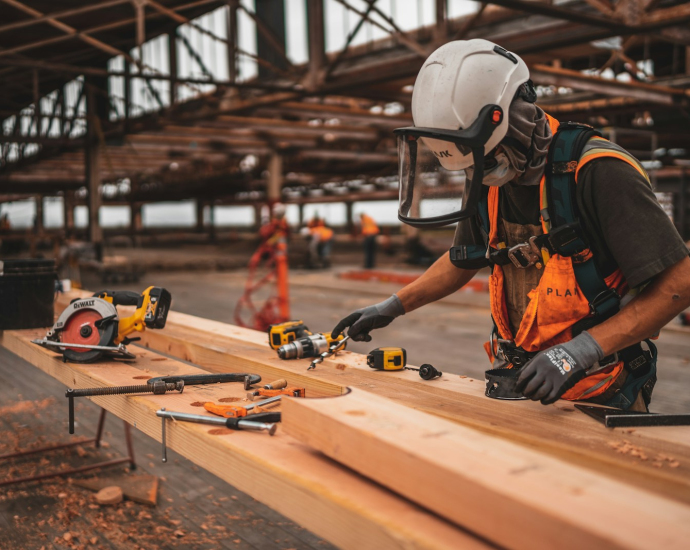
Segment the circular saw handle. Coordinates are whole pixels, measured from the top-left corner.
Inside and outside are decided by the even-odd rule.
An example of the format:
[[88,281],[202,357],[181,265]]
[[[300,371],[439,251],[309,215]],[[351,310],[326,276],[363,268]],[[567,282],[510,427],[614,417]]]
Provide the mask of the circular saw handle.
[[94,294],[94,297],[98,297],[107,300],[116,306],[120,305],[125,306],[134,306],[141,307],[141,303],[143,302],[143,298],[142,294],[131,291],[121,291],[104,290]]

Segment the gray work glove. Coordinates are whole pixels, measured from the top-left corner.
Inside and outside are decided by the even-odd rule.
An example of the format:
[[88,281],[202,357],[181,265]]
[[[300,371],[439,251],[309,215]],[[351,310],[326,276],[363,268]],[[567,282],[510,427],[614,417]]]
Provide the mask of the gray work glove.
[[388,325],[397,317],[405,314],[403,306],[397,295],[393,294],[392,296],[380,303],[357,310],[341,320],[334,328],[331,333],[332,338],[335,338],[343,332],[346,327],[349,327],[348,334],[354,341],[360,341],[369,342],[373,338],[368,334],[371,330],[384,327]]
[[553,403],[585,376],[590,368],[604,357],[603,350],[590,334],[586,331],[566,343],[557,345],[540,352],[526,364],[519,375],[516,390],[534,401],[539,400],[545,405]]

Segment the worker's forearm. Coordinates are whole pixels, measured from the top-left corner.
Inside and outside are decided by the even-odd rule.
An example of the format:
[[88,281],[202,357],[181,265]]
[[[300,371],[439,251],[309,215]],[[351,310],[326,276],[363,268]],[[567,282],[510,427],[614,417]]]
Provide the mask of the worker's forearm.
[[448,251],[436,261],[422,276],[396,293],[402,304],[406,314],[422,306],[440,299],[458,290],[473,278],[478,270],[466,270],[455,267],[450,261]]
[[671,320],[690,305],[690,258],[686,258],[663,272],[646,288],[617,314],[603,323],[588,331],[601,347],[605,355],[609,355],[652,336]]

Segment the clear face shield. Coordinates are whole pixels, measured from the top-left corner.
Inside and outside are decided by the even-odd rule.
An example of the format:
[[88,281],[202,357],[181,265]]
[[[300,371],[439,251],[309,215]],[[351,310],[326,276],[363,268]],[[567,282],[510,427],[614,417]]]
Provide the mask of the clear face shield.
[[[451,224],[475,215],[481,193],[484,170],[485,145],[503,118],[502,109],[496,105],[488,105],[483,108],[475,122],[466,130],[447,130],[413,127],[395,129],[398,140],[400,201],[398,217],[402,222],[414,227],[438,227]],[[473,165],[472,177],[463,179],[457,172]]]

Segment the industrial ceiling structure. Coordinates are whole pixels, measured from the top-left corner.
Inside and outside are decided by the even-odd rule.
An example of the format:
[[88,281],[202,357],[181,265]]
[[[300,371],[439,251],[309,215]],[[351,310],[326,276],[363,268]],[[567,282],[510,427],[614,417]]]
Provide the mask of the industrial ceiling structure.
[[[194,199],[200,204],[259,204],[275,200],[301,203],[395,198],[397,159],[392,129],[411,124],[410,104],[413,81],[426,56],[449,40],[485,37],[523,56],[539,89],[539,105],[556,118],[591,123],[645,162],[659,191],[675,193],[675,221],[686,239],[690,238],[688,179],[690,172],[690,3],[667,0],[496,0],[476,4],[476,12],[448,18],[448,0],[397,0],[397,16],[392,13],[393,0],[306,0],[305,24],[308,59],[297,64],[286,51],[286,0],[90,0],[0,0],[0,120],[0,203],[28,196],[64,196],[67,226],[75,203],[89,205],[89,239],[99,243],[98,210],[101,204],[130,204],[134,213],[146,202]],[[349,14],[351,24],[341,49],[327,51],[325,12],[336,4]],[[405,30],[399,21],[403,12],[418,9],[421,2],[434,4],[433,23]],[[222,57],[223,71],[213,70],[210,56],[184,29],[214,43],[213,55]],[[222,10],[224,29],[200,24],[198,17]],[[239,45],[238,37],[250,24],[255,37],[254,54]],[[143,51],[155,39],[165,49],[157,66]],[[242,74],[240,68],[248,60],[256,67],[253,75]],[[181,71],[180,52],[197,71]],[[361,42],[366,29],[376,29],[378,38]]]

